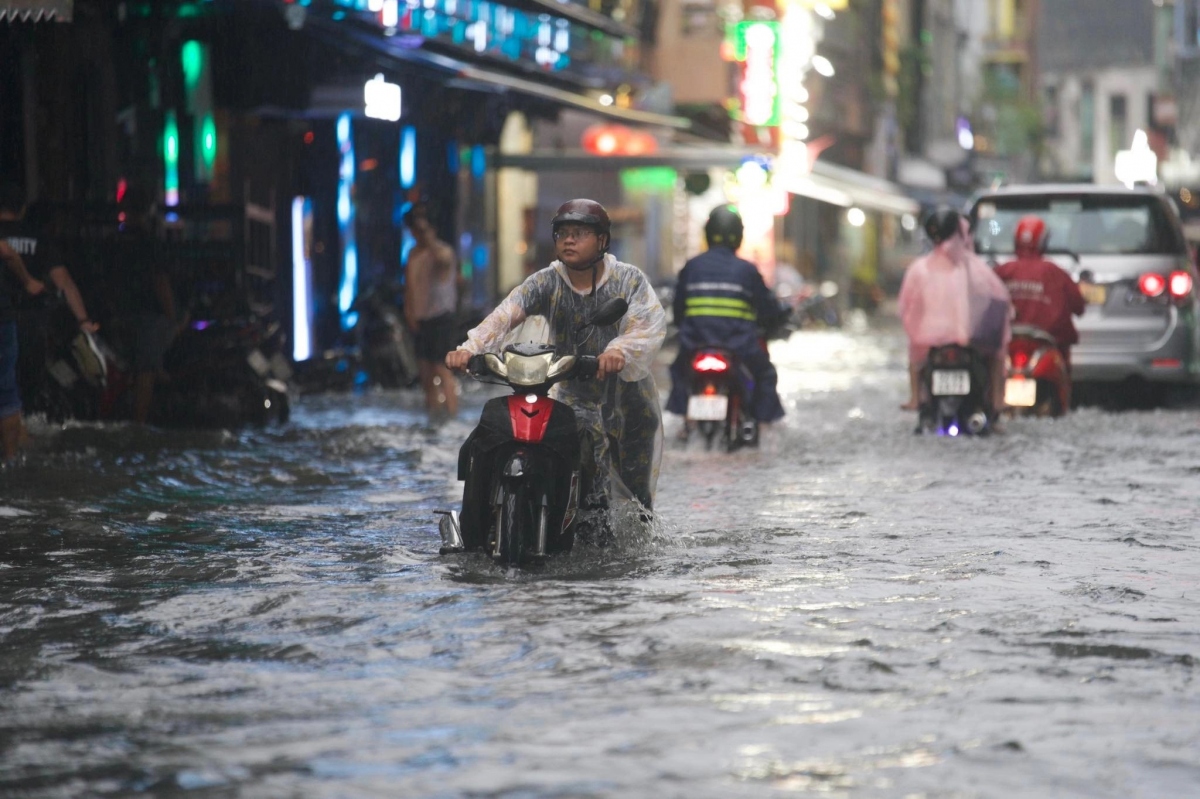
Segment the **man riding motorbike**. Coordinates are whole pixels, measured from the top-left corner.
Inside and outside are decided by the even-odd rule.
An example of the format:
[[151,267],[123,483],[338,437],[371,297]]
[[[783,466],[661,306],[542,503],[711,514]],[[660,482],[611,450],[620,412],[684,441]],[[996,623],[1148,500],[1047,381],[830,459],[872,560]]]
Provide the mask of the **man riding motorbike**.
[[1039,217],[1031,215],[1019,219],[1014,234],[1016,259],[996,268],[996,273],[1004,282],[1010,294],[1015,312],[1014,324],[1036,327],[1049,333],[1055,340],[1069,372],[1070,368],[1070,346],[1079,341],[1072,317],[1082,315],[1085,309],[1085,302],[1078,286],[1067,272],[1043,256],[1048,237],[1045,224]]
[[[593,508],[605,507],[610,491],[608,478],[615,478],[649,511],[652,507],[661,453],[661,419],[658,396],[650,370],[665,335],[666,316],[648,279],[637,267],[619,261],[609,252],[612,225],[603,205],[588,199],[575,199],[561,205],[551,223],[558,260],[527,278],[474,329],[461,347],[445,356],[448,368],[464,370],[472,355],[499,351],[507,333],[530,316],[541,315],[547,319],[553,344],[560,352],[598,356],[598,371],[595,380],[562,382],[552,389],[552,397],[571,405],[592,446],[594,485],[582,505]],[[628,311],[619,322],[603,327],[586,327],[585,323],[603,303],[618,296],[628,301]]]
[[1006,353],[1011,334],[1011,304],[1007,290],[995,273],[973,252],[966,218],[951,208],[939,207],[926,218],[924,228],[933,245],[932,251],[914,261],[906,270],[898,299],[898,311],[909,341],[910,399],[902,408],[915,411],[920,405],[920,372],[931,348],[951,344],[973,347],[988,359],[991,389],[989,414],[993,416],[1004,407],[1003,397]]
[[705,234],[709,249],[689,260],[679,274],[674,296],[673,311],[679,331],[680,352],[670,369],[673,386],[665,409],[676,414],[686,414],[688,402],[688,372],[694,351],[708,347],[718,347],[732,351],[753,375],[755,384],[752,411],[761,425],[783,418],[784,412],[777,390],[778,375],[762,342],[763,330],[776,324],[785,312],[767,287],[755,264],[736,256],[744,231],[742,219],[732,207],[723,205],[713,209],[705,226]]

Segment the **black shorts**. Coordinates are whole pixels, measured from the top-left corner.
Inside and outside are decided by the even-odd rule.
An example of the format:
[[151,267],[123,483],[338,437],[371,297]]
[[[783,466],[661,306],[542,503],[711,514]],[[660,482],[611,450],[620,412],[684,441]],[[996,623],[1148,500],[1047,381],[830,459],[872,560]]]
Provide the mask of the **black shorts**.
[[456,317],[453,313],[448,313],[426,320],[419,320],[415,343],[416,354],[418,358],[425,361],[442,362],[447,354],[456,347],[458,342]]

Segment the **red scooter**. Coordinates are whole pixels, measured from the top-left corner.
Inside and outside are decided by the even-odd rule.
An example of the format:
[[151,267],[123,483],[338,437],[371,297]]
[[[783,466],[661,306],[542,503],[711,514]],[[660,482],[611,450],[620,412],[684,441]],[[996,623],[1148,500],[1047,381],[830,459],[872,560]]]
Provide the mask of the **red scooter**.
[[1071,380],[1067,364],[1053,337],[1041,328],[1025,325],[1014,325],[1008,351],[1009,368],[1005,389],[1005,402],[1016,414],[1057,417],[1064,415],[1071,406]]

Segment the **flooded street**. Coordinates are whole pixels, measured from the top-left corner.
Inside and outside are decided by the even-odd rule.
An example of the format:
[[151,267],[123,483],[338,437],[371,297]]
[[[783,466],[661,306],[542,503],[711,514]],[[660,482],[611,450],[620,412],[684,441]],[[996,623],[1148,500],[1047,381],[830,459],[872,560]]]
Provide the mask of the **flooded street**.
[[895,335],[806,332],[775,348],[788,417],[759,450],[728,454],[667,447],[658,492],[659,529],[606,550],[582,548],[540,573],[508,573],[479,556],[440,558],[432,510],[458,505],[455,459],[485,395],[472,388],[460,422],[427,428],[415,392],[305,398],[284,430],[178,434],[113,426],[44,431],[27,466],[0,477],[0,796],[491,797],[742,797],[791,794],[843,797],[1155,797],[1191,795],[1200,783],[1200,543],[1200,427],[1196,410],[1109,413],[1087,408],[1062,421],[1010,421],[1006,434],[981,441],[913,437],[914,416],[897,410],[906,387],[903,340]]

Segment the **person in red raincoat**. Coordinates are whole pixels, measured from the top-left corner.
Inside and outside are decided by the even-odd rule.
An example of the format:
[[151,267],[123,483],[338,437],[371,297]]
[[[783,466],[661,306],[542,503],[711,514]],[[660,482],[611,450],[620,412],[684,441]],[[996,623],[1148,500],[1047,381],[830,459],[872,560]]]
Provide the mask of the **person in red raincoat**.
[[1045,222],[1036,216],[1026,216],[1019,220],[1014,233],[1016,259],[997,267],[996,272],[1008,289],[1015,311],[1014,324],[1033,326],[1045,331],[1055,338],[1069,372],[1070,366],[1070,347],[1079,340],[1072,317],[1084,313],[1085,302],[1078,286],[1067,272],[1043,256],[1047,238]]

